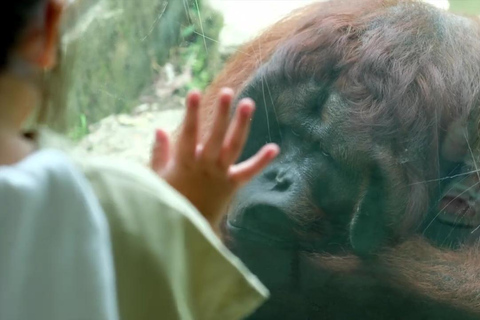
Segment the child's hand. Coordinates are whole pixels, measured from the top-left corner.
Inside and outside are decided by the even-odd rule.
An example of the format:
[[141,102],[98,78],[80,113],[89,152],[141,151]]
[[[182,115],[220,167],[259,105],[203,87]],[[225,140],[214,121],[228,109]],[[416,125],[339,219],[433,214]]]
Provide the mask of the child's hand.
[[183,126],[177,142],[170,156],[169,138],[163,130],[157,130],[155,146],[152,150],[151,168],[188,199],[189,199],[214,227],[220,221],[230,200],[238,188],[250,181],[254,176],[262,171],[279,153],[279,147],[274,144],[269,144],[263,147],[256,155],[242,163],[234,164],[242,151],[249,131],[250,119],[254,110],[254,102],[249,99],[242,100],[238,105],[234,119],[229,126],[229,110],[234,95],[231,89],[223,89],[220,94],[213,127],[204,145],[200,145],[198,141],[198,111],[201,97],[199,92],[190,92],[187,98],[187,111]]

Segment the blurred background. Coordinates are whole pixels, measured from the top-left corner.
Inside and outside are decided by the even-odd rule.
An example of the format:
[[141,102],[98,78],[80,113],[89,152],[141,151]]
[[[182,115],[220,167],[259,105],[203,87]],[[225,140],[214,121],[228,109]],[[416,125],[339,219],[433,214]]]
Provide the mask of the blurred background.
[[[171,131],[179,124],[183,115],[183,100],[188,90],[194,88],[204,89],[238,46],[252,38],[268,26],[297,8],[319,0],[91,0],[69,0],[70,4],[64,21],[61,52],[61,65],[48,79],[49,86],[45,91],[50,110],[58,110],[57,106],[68,105],[65,112],[43,112],[38,115],[41,121],[66,134],[78,144],[77,151],[105,155],[115,155],[144,163],[147,159],[155,128],[161,127]],[[424,0],[446,10],[480,16],[480,0]]]

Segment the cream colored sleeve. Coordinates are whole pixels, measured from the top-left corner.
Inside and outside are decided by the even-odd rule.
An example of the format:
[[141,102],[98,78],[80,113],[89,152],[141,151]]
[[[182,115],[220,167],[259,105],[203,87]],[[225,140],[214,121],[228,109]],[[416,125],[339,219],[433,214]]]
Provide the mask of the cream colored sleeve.
[[182,196],[148,169],[133,164],[121,163],[104,159],[87,162],[82,161],[81,166],[97,195],[109,221],[113,245],[120,314],[122,320],[165,319],[220,320],[241,319],[253,312],[268,297],[268,292],[255,276],[250,273],[240,260],[227,249],[216,236],[207,222],[193,206]]

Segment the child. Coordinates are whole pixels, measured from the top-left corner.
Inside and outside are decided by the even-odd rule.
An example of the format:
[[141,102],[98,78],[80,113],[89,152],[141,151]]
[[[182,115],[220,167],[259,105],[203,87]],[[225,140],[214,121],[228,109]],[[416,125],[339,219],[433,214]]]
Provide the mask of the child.
[[233,165],[243,146],[254,104],[249,100],[240,101],[233,124],[229,127],[228,113],[233,93],[225,89],[220,95],[217,115],[213,129],[204,145],[200,146],[197,139],[199,92],[190,93],[187,99],[187,116],[177,144],[172,149],[163,130],[158,132],[152,159],[152,170],[108,159],[70,158],[58,151],[50,150],[52,141],[42,131],[34,140],[21,136],[22,125],[39,101],[40,91],[37,80],[41,71],[50,69],[55,63],[57,31],[63,5],[61,0],[17,0],[1,2],[0,17],[8,26],[0,31],[0,190],[3,205],[0,217],[0,319],[241,319],[256,309],[267,295],[267,291],[245,266],[224,247],[214,233],[225,207],[237,189],[268,165],[279,151],[276,145],[267,145],[254,157],[241,164]]

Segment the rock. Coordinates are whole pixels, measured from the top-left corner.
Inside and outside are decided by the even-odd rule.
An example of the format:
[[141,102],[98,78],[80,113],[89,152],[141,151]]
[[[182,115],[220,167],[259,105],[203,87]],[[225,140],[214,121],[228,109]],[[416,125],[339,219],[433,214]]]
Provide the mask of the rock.
[[102,120],[91,128],[91,133],[82,140],[77,146],[75,151],[79,154],[87,154],[119,157],[144,164],[148,163],[155,130],[160,127],[168,132],[173,131],[181,122],[185,113],[183,108],[161,111],[149,111],[132,115],[123,114],[110,116]]

